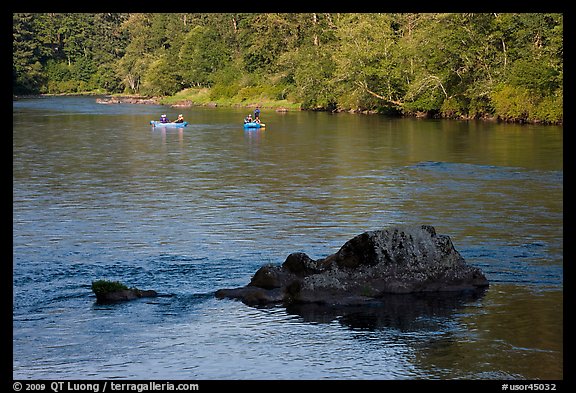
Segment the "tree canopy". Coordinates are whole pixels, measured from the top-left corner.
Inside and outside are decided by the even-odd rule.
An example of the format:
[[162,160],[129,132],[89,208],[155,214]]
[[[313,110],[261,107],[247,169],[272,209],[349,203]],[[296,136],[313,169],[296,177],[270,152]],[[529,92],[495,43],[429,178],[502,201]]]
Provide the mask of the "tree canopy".
[[18,94],[93,92],[169,96],[190,88],[209,88],[213,97],[243,98],[252,95],[299,103],[303,109],[368,111],[402,114],[425,114],[438,116],[475,118],[487,116],[519,121],[563,122],[563,15],[549,13],[206,13],[14,13],[13,18],[13,93]]

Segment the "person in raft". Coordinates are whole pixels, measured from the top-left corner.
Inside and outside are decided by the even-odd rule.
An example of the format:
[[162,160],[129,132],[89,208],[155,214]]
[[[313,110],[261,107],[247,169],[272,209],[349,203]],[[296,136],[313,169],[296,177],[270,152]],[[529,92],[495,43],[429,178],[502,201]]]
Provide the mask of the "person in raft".
[[163,123],[168,123],[170,122],[167,117],[166,114],[162,114],[161,117],[160,122]]
[[183,115],[181,114],[179,114],[177,120],[174,121],[174,123],[183,123],[184,121]]
[[251,114],[248,114],[246,118],[244,119],[244,123],[249,123],[253,122],[253,120]]

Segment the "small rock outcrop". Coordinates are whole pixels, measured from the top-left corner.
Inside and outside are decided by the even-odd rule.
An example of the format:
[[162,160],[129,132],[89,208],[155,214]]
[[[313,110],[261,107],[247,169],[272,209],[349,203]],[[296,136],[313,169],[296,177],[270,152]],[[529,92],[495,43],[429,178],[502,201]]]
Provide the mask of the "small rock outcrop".
[[159,295],[155,290],[143,290],[136,288],[129,288],[120,282],[114,281],[100,280],[92,283],[92,289],[95,294],[98,303],[110,303],[122,301],[132,300],[144,297],[155,297]]
[[140,96],[110,96],[112,97],[96,98],[96,103],[101,104],[147,104],[151,105],[158,104],[159,100],[155,98],[144,97]]
[[379,299],[388,294],[473,290],[489,286],[488,281],[480,269],[467,265],[463,258],[454,247],[448,235],[438,235],[434,227],[426,225],[416,226],[396,227],[362,233],[348,241],[334,254],[322,259],[314,260],[304,253],[291,253],[281,266],[269,265],[262,266],[254,275],[249,284],[241,288],[221,289],[215,292],[216,298],[230,298],[239,299],[250,305],[277,303],[291,304],[296,303],[313,303],[337,305],[359,305]]

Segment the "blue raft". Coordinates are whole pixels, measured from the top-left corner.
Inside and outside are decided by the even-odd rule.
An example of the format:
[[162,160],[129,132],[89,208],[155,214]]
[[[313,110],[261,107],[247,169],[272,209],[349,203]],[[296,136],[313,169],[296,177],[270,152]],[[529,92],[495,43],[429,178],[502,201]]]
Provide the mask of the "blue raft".
[[162,127],[179,128],[183,128],[187,126],[188,124],[188,122],[176,123],[171,122],[167,123],[163,123],[159,121],[155,121],[153,120],[149,123],[154,127]]
[[249,123],[244,123],[244,128],[247,129],[255,129],[264,128],[265,126],[265,124],[264,123],[248,122]]

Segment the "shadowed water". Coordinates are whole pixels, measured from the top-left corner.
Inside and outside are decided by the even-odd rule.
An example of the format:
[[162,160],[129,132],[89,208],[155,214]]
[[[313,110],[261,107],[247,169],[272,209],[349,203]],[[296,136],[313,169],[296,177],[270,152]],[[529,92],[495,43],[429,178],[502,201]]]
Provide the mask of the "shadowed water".
[[[91,97],[55,97],[13,101],[13,377],[17,379],[454,379],[563,379],[563,136],[561,127],[411,119],[390,119],[379,116],[298,112],[282,114],[263,109],[264,130],[243,131],[241,123],[247,109],[193,108],[178,110],[190,124],[186,129],[152,129],[148,122],[171,109],[152,105],[100,105]],[[236,301],[214,299],[216,289],[244,286],[261,264],[282,263],[289,253],[302,251],[315,260],[333,253],[354,235],[395,224],[428,224],[449,237],[467,262],[482,269],[492,285],[482,294],[390,297],[384,304],[365,309],[305,307],[252,308]],[[118,280],[143,289],[155,289],[163,296],[110,305],[96,305],[90,282],[100,279]]]

